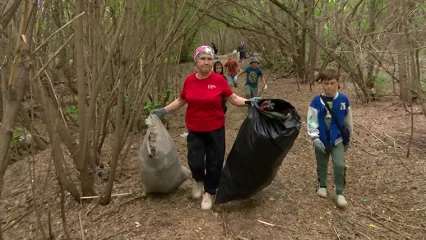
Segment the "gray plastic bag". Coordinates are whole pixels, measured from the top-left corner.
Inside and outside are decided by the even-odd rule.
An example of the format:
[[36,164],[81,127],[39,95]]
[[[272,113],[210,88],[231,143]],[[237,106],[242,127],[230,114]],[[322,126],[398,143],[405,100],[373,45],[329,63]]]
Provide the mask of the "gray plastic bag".
[[160,193],[167,193],[177,188],[191,176],[190,170],[180,164],[175,143],[157,115],[151,113],[145,121],[148,127],[142,144],[140,148],[139,157],[141,180],[144,190],[147,193],[157,192]]

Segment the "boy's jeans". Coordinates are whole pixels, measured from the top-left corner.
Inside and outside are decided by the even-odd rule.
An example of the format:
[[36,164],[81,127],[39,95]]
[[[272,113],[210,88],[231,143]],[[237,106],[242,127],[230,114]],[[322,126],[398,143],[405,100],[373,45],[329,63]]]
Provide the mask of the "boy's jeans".
[[331,155],[332,158],[334,181],[336,188],[336,194],[343,194],[345,183],[346,169],[344,159],[344,148],[343,143],[340,143],[335,146],[331,148],[327,148],[325,154],[320,151],[315,150],[317,164],[317,168],[318,180],[321,187],[327,187],[327,175],[329,156]]
[[234,81],[234,77],[237,75],[234,74],[228,74],[227,77],[228,82],[229,86],[235,87]]
[[252,87],[248,85],[245,85],[245,94],[246,98],[249,98],[258,97],[258,87]]

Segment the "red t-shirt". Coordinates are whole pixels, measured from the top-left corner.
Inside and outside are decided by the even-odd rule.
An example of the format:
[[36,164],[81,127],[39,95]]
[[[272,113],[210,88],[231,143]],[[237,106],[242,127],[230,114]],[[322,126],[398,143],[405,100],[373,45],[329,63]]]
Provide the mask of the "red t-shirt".
[[225,117],[222,105],[222,99],[228,97],[233,94],[233,92],[222,75],[211,72],[211,75],[205,79],[198,79],[195,73],[188,76],[185,80],[182,92],[179,97],[187,101],[187,107],[185,120],[188,130],[198,132],[208,132],[216,130],[224,126],[225,122]]
[[232,61],[228,61],[225,63],[225,67],[229,68],[228,69],[228,74],[231,74],[236,75],[237,73],[238,63],[234,60],[230,60]]

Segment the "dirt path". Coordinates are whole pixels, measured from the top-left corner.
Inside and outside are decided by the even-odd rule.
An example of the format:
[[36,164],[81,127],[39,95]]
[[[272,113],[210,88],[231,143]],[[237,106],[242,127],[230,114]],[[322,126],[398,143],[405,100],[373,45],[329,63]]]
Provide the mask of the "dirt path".
[[[317,185],[314,154],[305,129],[306,108],[318,89],[311,93],[306,85],[299,92],[293,79],[278,79],[271,75],[268,80],[268,90],[264,92],[263,98],[273,97],[284,99],[295,105],[303,120],[302,130],[294,146],[285,159],[276,178],[270,186],[253,198],[216,207],[211,211],[200,211],[200,202],[190,198],[192,180],[186,182],[178,189],[170,195],[151,195],[146,198],[141,198],[137,157],[142,134],[134,144],[123,174],[118,174],[113,193],[132,193],[131,195],[113,198],[113,202],[107,206],[98,206],[96,199],[93,203],[80,205],[68,196],[66,205],[68,226],[72,235],[81,238],[80,219],[86,239],[183,239],[235,240],[258,239],[405,239],[423,239],[426,234],[426,200],[426,187],[424,175],[425,157],[420,151],[415,151],[415,156],[408,159],[402,158],[404,150],[398,147],[397,143],[403,145],[403,141],[393,143],[392,139],[404,135],[409,116],[401,113],[403,108],[391,102],[373,103],[367,106],[359,105],[352,101],[356,125],[354,144],[347,154],[347,187],[346,192],[349,208],[344,211],[336,208],[332,198],[322,199],[316,196]],[[22,161],[11,166],[8,170],[4,196],[2,202],[7,220],[31,210],[31,195],[29,191],[20,192],[14,190],[14,186],[20,185],[19,189],[28,189],[21,184],[28,183],[26,162]],[[49,178],[44,213],[51,211],[53,232],[58,236],[62,231],[59,208],[58,188],[53,173]],[[246,115],[246,108],[237,108],[228,104],[228,112],[226,118],[227,153],[231,148],[239,128]],[[186,166],[186,139],[179,136],[185,129],[183,119],[184,109],[170,116],[170,133],[175,139],[182,163]],[[35,213],[31,213],[5,232],[6,239],[34,239]],[[47,151],[40,154],[37,158],[38,168],[46,167],[50,158]],[[417,126],[425,123],[421,116],[416,115]],[[241,96],[245,92],[241,86],[234,91]],[[423,132],[419,127],[415,135],[425,137],[419,133]],[[332,173],[330,172],[328,181],[332,182]],[[98,192],[103,188],[103,184],[97,188]],[[47,220],[45,213],[42,220]]]

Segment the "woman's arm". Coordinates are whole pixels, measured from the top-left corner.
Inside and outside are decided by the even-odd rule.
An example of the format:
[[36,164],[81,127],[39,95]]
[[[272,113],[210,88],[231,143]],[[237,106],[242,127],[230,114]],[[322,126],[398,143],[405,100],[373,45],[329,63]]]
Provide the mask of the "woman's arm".
[[179,109],[185,105],[186,104],[186,100],[183,99],[179,97],[176,99],[171,103],[165,107],[164,108],[167,113],[170,113],[175,111]]
[[233,94],[226,98],[226,100],[227,100],[233,105],[238,107],[242,107],[245,106],[245,102],[248,100],[239,96],[234,93]]

